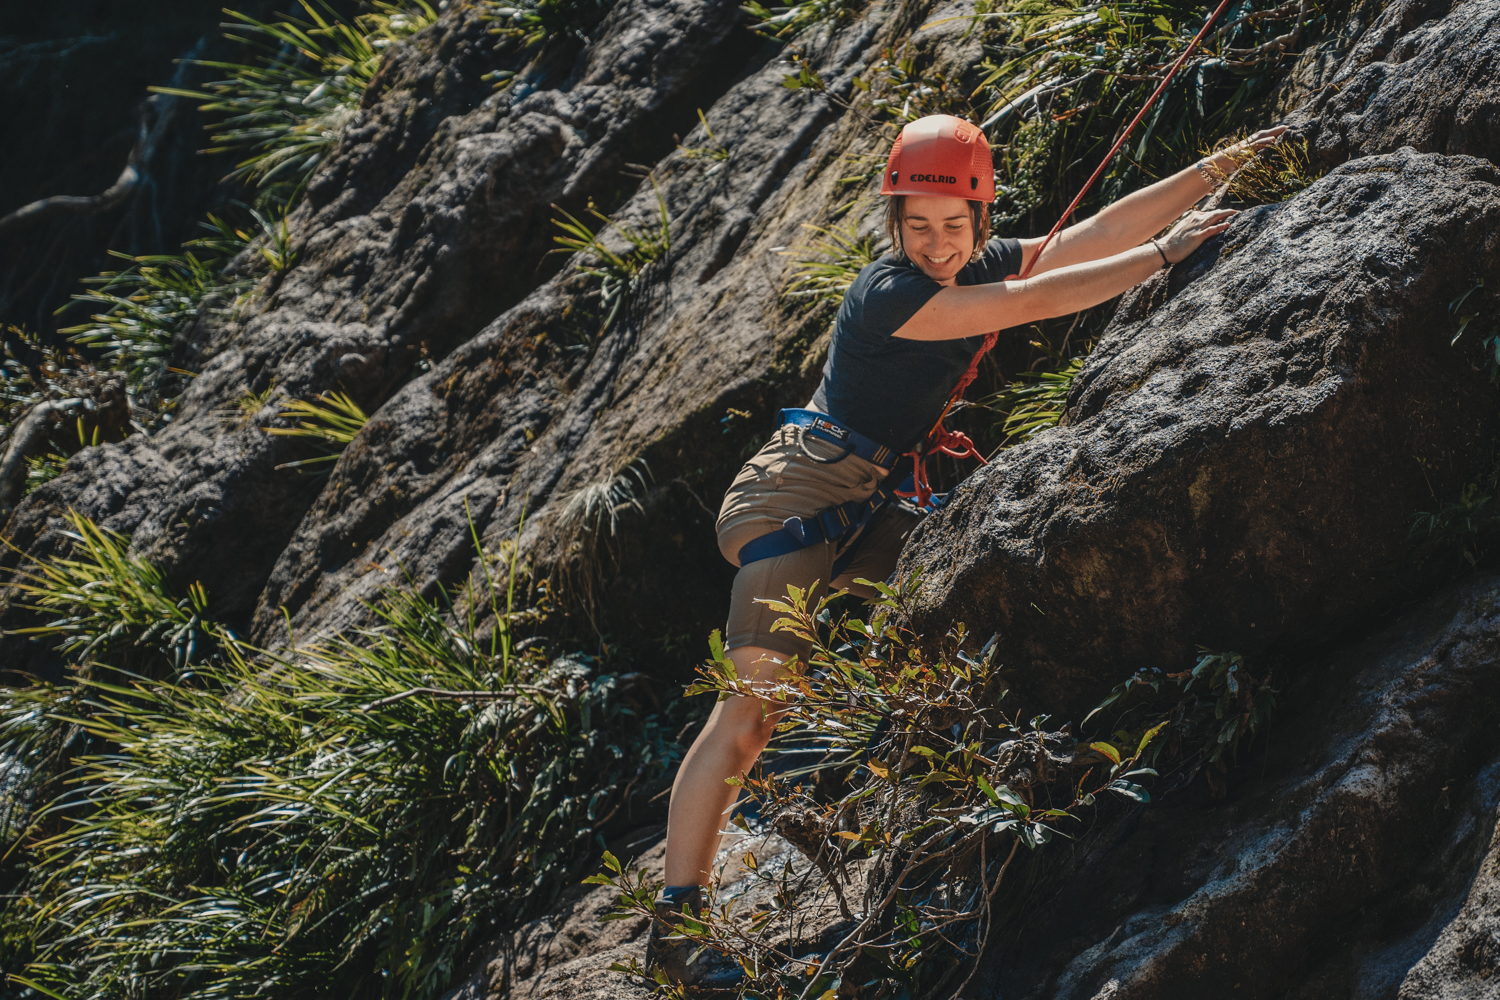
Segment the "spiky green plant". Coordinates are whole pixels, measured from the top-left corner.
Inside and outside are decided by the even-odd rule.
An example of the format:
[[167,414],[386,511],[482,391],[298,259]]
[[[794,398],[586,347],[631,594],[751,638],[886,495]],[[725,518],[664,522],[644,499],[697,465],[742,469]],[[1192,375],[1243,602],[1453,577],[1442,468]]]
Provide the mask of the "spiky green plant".
[[1002,416],[1000,428],[1007,446],[1027,440],[1044,430],[1057,425],[1066,408],[1066,402],[1074,380],[1082,368],[1085,358],[1080,356],[1069,361],[1058,371],[1039,370],[1022,372],[1005,388],[974,403]]
[[29,564],[20,571],[20,581],[13,585],[27,608],[53,620],[17,629],[14,633],[61,640],[57,648],[73,662],[85,666],[97,660],[108,660],[114,667],[159,674],[167,666],[179,671],[208,657],[228,640],[229,633],[206,618],[207,594],[199,583],[189,586],[185,597],[175,598],[161,573],[151,563],[129,553],[129,537],[103,528],[71,509],[66,516],[73,529],[65,534],[78,550],[75,556],[60,556]]
[[[549,658],[527,633],[543,625],[547,605],[527,602],[527,570],[513,544],[481,555],[482,574],[453,598],[443,589],[430,601],[406,585],[385,595],[374,627],[309,647],[269,655],[229,642],[219,662],[172,681],[113,674],[82,679],[70,704],[49,703],[42,687],[6,704],[0,735],[41,763],[45,743],[27,728],[39,718],[77,727],[96,741],[63,795],[28,823],[30,868],[18,904],[35,916],[34,959],[18,980],[64,996],[194,995],[201,998],[441,996],[476,945],[544,910],[591,866],[602,837],[633,791],[655,781],[671,758],[664,730],[632,708],[627,681],[601,672],[587,656]],[[58,587],[57,601],[84,599],[69,585]]]
[[53,452],[42,455],[32,456],[26,459],[27,469],[24,493],[28,494],[40,486],[56,478],[61,473],[68,457]]
[[217,117],[209,127],[215,144],[206,152],[241,156],[228,176],[262,188],[282,185],[278,201],[285,205],[336,143],[378,69],[386,48],[431,24],[438,14],[426,0],[407,0],[401,3],[372,0],[372,11],[346,21],[322,0],[298,0],[305,17],[263,22],[236,11],[227,11],[235,20],[226,25],[226,37],[247,47],[246,62],[196,61],[198,65],[225,72],[225,78],[204,84],[200,91],[155,86],[152,91],[204,101],[199,109]]
[[750,17],[752,29],[766,36],[785,40],[792,38],[825,24],[837,25],[853,20],[870,0],[802,0],[783,6],[766,6],[751,0],[741,8]]
[[294,427],[267,427],[262,429],[268,434],[309,439],[319,444],[324,453],[312,458],[282,464],[276,468],[294,468],[335,461],[345,446],[350,443],[368,421],[368,416],[348,394],[327,392],[320,395],[316,401],[289,400],[278,415],[282,419],[300,420]]
[[491,23],[490,33],[500,37],[502,41],[524,48],[534,48],[562,40],[586,41],[589,34],[613,5],[614,0],[480,0],[478,5],[482,18]]
[[127,268],[82,280],[92,290],[71,296],[74,300],[103,308],[84,323],[59,330],[76,344],[102,350],[104,360],[125,371],[135,390],[146,397],[161,397],[162,383],[170,374],[174,338],[197,319],[211,293],[222,292],[232,301],[247,288],[247,281],[224,278],[220,273],[224,260],[201,258],[189,249],[181,254],[132,256],[111,250],[111,255],[131,263]]
[[[1230,180],[1228,194],[1233,200],[1254,204],[1268,204],[1284,201],[1303,191],[1325,173],[1326,169],[1309,154],[1305,139],[1280,142],[1245,162]],[[1220,147],[1228,144],[1221,140]]]
[[813,307],[839,303],[862,269],[879,258],[881,238],[876,234],[859,235],[856,224],[851,223],[840,226],[803,225],[815,238],[793,258],[794,269],[782,293],[783,299],[809,304]]
[[596,535],[602,534],[606,525],[611,536],[615,534],[619,516],[627,509],[642,510],[639,497],[649,489],[651,476],[649,467],[643,459],[636,459],[626,465],[621,472],[580,488],[566,495],[558,518],[559,526]]
[[555,522],[560,540],[559,548],[566,556],[557,570],[568,591],[576,595],[584,611],[592,619],[604,581],[606,559],[616,553],[614,540],[620,518],[629,511],[645,513],[641,500],[650,488],[652,477],[649,466],[643,458],[636,458],[615,472],[561,496]]
[[[563,209],[553,206],[564,218],[552,221],[564,234],[553,237],[559,248],[549,252],[575,254],[581,258],[575,266],[579,273],[600,279],[600,302],[607,311],[600,333],[611,325],[625,301],[638,287],[652,267],[664,261],[671,249],[670,222],[664,198],[653,180],[658,208],[658,218],[654,228],[637,228],[617,222],[598,210],[591,199],[587,211],[604,224],[597,232]],[[604,239],[608,229],[625,242],[625,249],[615,250]]]
[[706,159],[715,161],[715,166],[710,168],[707,174],[711,175],[719,169],[719,165],[730,157],[732,151],[715,137],[706,119],[703,110],[699,107],[697,114],[707,142],[699,146],[689,147],[679,144],[677,148],[687,160]]

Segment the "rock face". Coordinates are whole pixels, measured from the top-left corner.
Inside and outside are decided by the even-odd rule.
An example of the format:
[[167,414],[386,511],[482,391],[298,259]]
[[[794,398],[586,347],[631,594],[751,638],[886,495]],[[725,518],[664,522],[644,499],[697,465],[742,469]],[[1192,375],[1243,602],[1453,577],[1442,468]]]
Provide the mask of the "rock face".
[[1385,7],[1336,62],[1325,62],[1328,72],[1304,81],[1315,93],[1289,116],[1288,122],[1311,142],[1312,149],[1329,164],[1410,146],[1423,151],[1474,155],[1500,163],[1500,92],[1494,84],[1500,72],[1500,9],[1485,0],[1460,0],[1456,3],[1401,0]]
[[[221,617],[266,641],[280,641],[282,605],[305,635],[344,627],[367,614],[361,603],[387,583],[397,561],[422,585],[460,580],[474,559],[467,518],[486,536],[513,536],[525,512],[539,557],[556,557],[558,514],[573,491],[637,465],[656,478],[630,535],[598,542],[623,570],[600,629],[699,635],[720,624],[731,571],[711,544],[716,503],[748,443],[758,443],[777,408],[806,402],[816,373],[804,329],[778,300],[786,261],[771,251],[805,241],[804,223],[823,222],[842,197],[843,155],[867,152],[881,141],[837,117],[825,96],[785,88],[786,67],[739,23],[738,4],[621,0],[570,65],[545,64],[496,97],[479,77],[503,62],[471,8],[454,8],[380,72],[363,112],[291,221],[302,261],[278,283],[268,278],[260,312],[235,324],[205,323],[185,349],[204,364],[167,432],[81,453],[61,478],[30,495],[6,529],[21,548],[40,556],[66,543],[57,532],[67,506],[134,537],[134,546],[178,580],[204,582]],[[625,227],[653,227],[661,198],[671,220],[671,252],[649,270],[626,312],[602,338],[596,286],[570,273],[550,277],[554,203],[578,216],[591,196],[607,207],[621,186],[636,192],[611,213]],[[223,416],[237,396],[274,386],[288,397],[347,390],[374,416],[324,484],[275,468],[304,454],[295,442]],[[838,94],[890,39],[911,33],[922,5],[879,10],[806,47],[813,67]],[[17,663],[47,655],[6,637],[0,645]],[[719,423],[729,408],[753,414],[727,440]],[[635,160],[655,161],[650,182],[619,173]],[[952,59],[976,57],[974,45],[954,45]],[[437,361],[429,374],[417,370],[423,351]],[[722,161],[700,155],[717,144],[729,154]],[[695,122],[703,105],[714,140]]]
[[[423,352],[440,358],[534,286],[552,243],[551,202],[580,215],[589,196],[610,200],[627,161],[656,159],[672,148],[671,129],[690,130],[695,99],[711,103],[710,80],[723,80],[725,64],[743,64],[754,41],[737,27],[734,4],[642,1],[617,4],[593,43],[566,66],[544,61],[497,98],[480,75],[505,65],[475,8],[457,6],[383,70],[366,95],[370,106],[344,136],[341,153],[317,178],[291,224],[302,261],[282,282],[269,277],[259,312],[236,325],[205,324],[186,351],[205,363],[170,429],[150,441],[136,439],[82,456],[55,491],[40,494],[9,526],[18,543],[43,553],[64,502],[117,530],[133,532],[137,547],[179,579],[204,581],[227,619],[247,622],[274,563],[323,485],[275,470],[298,449],[248,423],[225,421],[222,409],[239,395],[276,386],[293,398],[333,389],[349,392],[372,412],[413,372]],[[426,439],[411,458],[424,465],[442,450]],[[345,551],[339,561],[359,561],[362,551]]]
[[1477,344],[1450,346],[1455,327],[1446,306],[1483,276],[1500,279],[1500,173],[1488,161],[1402,151],[1349,162],[1288,202],[1243,213],[1223,238],[1171,272],[1154,309],[1143,299],[1123,309],[1078,376],[1069,399],[1068,424],[1009,451],[965,481],[949,506],[926,522],[904,552],[900,573],[921,565],[927,577],[912,621],[925,631],[955,617],[981,633],[1000,632],[1002,659],[1018,668],[1016,685],[1045,705],[1076,711],[1134,668],[1188,665],[1196,645],[1251,653],[1289,653],[1363,622],[1436,585],[1455,568],[1452,550],[1411,545],[1406,536],[1414,512],[1437,509],[1490,463],[1499,417],[1489,376],[1476,365]]
[[[1500,802],[1499,582],[1489,576],[1443,591],[1461,562],[1454,548],[1406,540],[1413,513],[1438,510],[1496,462],[1497,393],[1477,353],[1485,319],[1455,344],[1450,303],[1477,284],[1500,289],[1500,178],[1494,145],[1500,12],[1494,0],[1365,8],[1295,71],[1296,127],[1333,171],[1291,201],[1244,212],[1227,235],[1128,297],[1072,389],[1066,422],[977,472],[915,538],[902,564],[927,575],[911,624],[941,634],[956,620],[998,640],[1018,691],[1060,717],[1082,710],[1137,666],[1183,667],[1199,643],[1276,665],[1286,709],[1225,803],[1172,798],[1095,829],[1075,854],[1040,854],[1021,911],[1035,916],[984,955],[986,997],[1480,997],[1500,964],[1495,925],[1494,817]],[[180,582],[203,581],[215,614],[262,644],[281,641],[285,607],[299,640],[365,622],[365,602],[403,570],[422,587],[460,582],[474,565],[470,522],[489,545],[516,535],[539,563],[569,566],[576,592],[603,585],[589,566],[613,565],[609,590],[589,606],[601,638],[629,632],[693,649],[722,613],[730,572],[711,543],[719,492],[780,407],[806,401],[821,358],[815,332],[780,301],[788,248],[833,216],[851,158],[880,154],[884,140],[818,93],[786,88],[778,51],[744,32],[731,0],[621,0],[585,44],[529,64],[494,49],[485,24],[461,4],[391,58],[292,223],[300,263],[265,282],[252,314],[203,322],[181,347],[201,370],[168,431],[85,451],[17,508],[6,534],[33,557],[60,551],[67,507],[134,536],[134,547]],[[499,946],[456,996],[607,997],[629,992],[606,966],[641,949],[640,925],[599,923],[609,899],[602,889]],[[671,247],[642,271],[618,320],[606,325],[596,283],[551,257],[553,203],[578,216],[592,197],[622,226],[649,232],[665,210]],[[346,390],[373,415],[324,481],[275,467],[306,453],[233,413],[236,399],[275,386],[288,397]],[[836,97],[887,48],[964,7],[911,1],[880,4],[801,43],[803,57]],[[979,62],[978,41],[935,27],[938,72]],[[567,516],[583,489],[610,498],[623,530]],[[0,656],[12,668],[43,662],[48,651],[6,634]],[[498,68],[525,72],[498,97],[481,77]],[[669,653],[653,668],[662,679],[685,671],[692,654]]]
[[989,961],[990,998],[1048,997],[1063,1000],[1199,997],[1476,997],[1493,995],[1480,970],[1495,952],[1482,902],[1496,893],[1496,873],[1487,860],[1500,793],[1500,739],[1494,723],[1500,699],[1500,578],[1484,577],[1442,594],[1360,644],[1303,668],[1304,681],[1282,691],[1283,708],[1261,754],[1229,804],[1206,810],[1201,802],[1163,802],[1089,836],[1073,856],[1050,860],[1053,882],[1025,906],[1029,918],[1012,945],[995,950]]

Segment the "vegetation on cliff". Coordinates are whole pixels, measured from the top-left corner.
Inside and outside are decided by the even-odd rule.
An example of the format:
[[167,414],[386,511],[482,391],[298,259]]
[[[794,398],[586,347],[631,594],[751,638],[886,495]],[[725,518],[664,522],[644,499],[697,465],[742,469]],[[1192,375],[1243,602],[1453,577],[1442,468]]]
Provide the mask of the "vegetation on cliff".
[[676,752],[640,676],[605,673],[588,655],[548,657],[543,633],[550,603],[547,588],[533,586],[514,546],[484,556],[494,575],[428,599],[397,583],[378,609],[379,626],[275,654],[249,648],[210,617],[209,596],[198,586],[178,601],[152,566],[126,552],[126,540],[74,516],[80,556],[39,563],[23,588],[74,665],[65,681],[9,691],[2,731],[8,848],[5,962],[22,983],[51,994],[108,997],[167,992],[221,997],[285,994],[427,997],[440,993],[477,944],[541,912],[592,868],[603,834],[619,828],[646,789],[654,789]]
[[[563,540],[565,594],[531,581],[519,547],[475,548],[484,572],[459,588],[403,582],[395,558],[369,563],[394,583],[371,609],[375,624],[279,651],[251,648],[215,617],[214,596],[196,581],[179,590],[122,537],[75,516],[72,556],[29,561],[20,590],[70,664],[61,679],[6,690],[3,717],[7,905],[0,959],[43,990],[77,996],[189,995],[438,996],[473,966],[486,940],[541,912],[594,865],[602,844],[670,765],[684,703],[660,707],[651,679],[622,673],[621,661],[571,654],[581,618],[561,625],[553,600],[585,605],[620,584],[601,553],[645,519],[651,490],[702,485],[680,453],[658,482],[641,456],[603,464],[559,496],[550,529]],[[1012,865],[1123,801],[1144,801],[1155,770],[1180,787],[1200,773],[1222,795],[1227,756],[1265,720],[1281,688],[1254,661],[1218,651],[1131,677],[1078,735],[1001,699],[1005,665],[961,631],[920,638],[895,626],[907,595],[890,591],[865,621],[791,599],[783,611],[820,644],[814,672],[787,685],[789,750],[824,755],[820,774],[760,774],[746,780],[769,822],[816,864],[800,885],[774,885],[783,905],[744,924],[718,911],[686,929],[742,957],[757,995],[805,994],[853,986],[912,996],[960,992],[988,935],[1026,917],[999,887]],[[963,26],[981,53],[971,64],[941,73],[922,44],[903,38],[840,90],[816,70],[814,49],[870,12],[861,1],[808,0],[782,9],[748,5],[748,24],[786,44],[786,90],[829,105],[857,133],[841,163],[840,197],[786,256],[781,318],[806,330],[765,382],[797,383],[843,289],[881,247],[869,221],[882,150],[901,123],[938,110],[988,123],[1003,186],[996,232],[1043,231],[1205,15],[1195,4],[984,3]],[[228,322],[302,262],[288,215],[354,115],[385,54],[438,15],[432,6],[387,6],[345,22],[306,2],[296,17],[234,29],[262,57],[230,66],[198,95],[226,114],[213,139],[259,196],[251,214],[174,257],[138,258],[93,282],[83,299],[101,309],[62,349],[23,338],[6,368],[7,415],[13,427],[42,402],[85,399],[56,420],[26,482],[35,489],[84,447],[161,429],[190,378],[180,347],[194,324]],[[1285,55],[1318,37],[1328,12],[1295,4],[1240,11],[1165,98],[1083,211],[1173,169],[1262,119]],[[654,208],[630,221],[581,197],[547,235],[573,257],[563,320],[505,336],[584,355],[639,321],[630,308],[671,266],[681,224],[652,174]],[[1107,310],[1042,324],[991,363],[967,429],[992,447],[1023,442],[1059,421]],[[261,382],[220,419],[262,421],[273,436],[302,438],[321,453],[277,466],[329,465],[370,421],[352,395],[319,388],[296,400]],[[610,5],[586,0],[478,4],[493,44],[535,66],[588,42]],[[1291,143],[1244,172],[1227,194],[1241,205],[1292,198],[1323,169]],[[464,401],[465,378],[491,368],[536,394],[584,392],[577,368],[559,375],[502,345],[431,393]],[[846,937],[803,952],[773,938],[811,897],[849,921]],[[1477,536],[1493,481],[1418,524],[1419,533]],[[700,162],[704,188],[742,153],[713,133],[700,109],[703,144],[676,147]],[[617,861],[607,879],[640,909],[649,886]],[[510,69],[489,71],[499,97],[517,99],[537,83]],[[740,690],[717,652],[697,693]],[[517,440],[505,463],[535,444],[531,415],[497,431]],[[127,386],[123,406],[106,406],[105,383]],[[864,878],[864,905],[848,897],[851,870]]]

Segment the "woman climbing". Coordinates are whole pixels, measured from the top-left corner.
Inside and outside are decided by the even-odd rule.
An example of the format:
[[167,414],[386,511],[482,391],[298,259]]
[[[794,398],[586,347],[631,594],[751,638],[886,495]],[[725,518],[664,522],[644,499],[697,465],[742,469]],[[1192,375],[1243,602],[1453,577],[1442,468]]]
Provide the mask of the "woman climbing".
[[[862,270],[841,303],[821,384],[805,409],[782,411],[780,431],[741,469],[725,497],[717,525],[720,550],[739,569],[733,583],[724,647],[739,676],[770,687],[779,675],[806,662],[810,644],[770,628],[778,616],[756,599],[784,599],[788,583],[804,589],[818,582],[872,596],[853,579],[886,580],[919,513],[893,501],[882,485],[899,456],[923,442],[986,333],[1078,312],[1118,296],[1162,268],[1184,260],[1208,238],[1227,229],[1235,211],[1189,211],[1254,152],[1273,143],[1286,129],[1273,128],[1117,201],[1051,240],[987,239],[994,178],[990,148],[979,128],[954,116],[934,115],[906,124],[890,153],[882,185],[891,252]],[[771,737],[778,717],[776,702],[749,697],[720,700],[680,766],[671,795],[662,890],[647,952],[647,965],[685,984],[726,985],[738,976],[738,966],[681,938],[669,939],[670,924],[684,908],[700,911],[725,818],[739,791],[725,782],[750,770]]]

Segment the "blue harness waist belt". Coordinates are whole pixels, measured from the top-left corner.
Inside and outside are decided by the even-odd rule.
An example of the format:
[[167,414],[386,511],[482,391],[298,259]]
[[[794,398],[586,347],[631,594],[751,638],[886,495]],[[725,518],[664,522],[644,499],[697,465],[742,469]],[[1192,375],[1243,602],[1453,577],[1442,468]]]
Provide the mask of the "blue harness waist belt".
[[813,410],[794,408],[786,408],[779,411],[779,426],[790,424],[803,428],[805,433],[843,447],[843,453],[832,459],[819,458],[803,448],[804,454],[821,464],[835,464],[852,454],[884,468],[889,468],[898,453],[892,449],[839,424],[826,414]]

